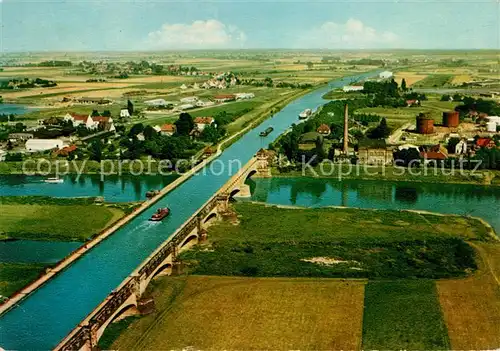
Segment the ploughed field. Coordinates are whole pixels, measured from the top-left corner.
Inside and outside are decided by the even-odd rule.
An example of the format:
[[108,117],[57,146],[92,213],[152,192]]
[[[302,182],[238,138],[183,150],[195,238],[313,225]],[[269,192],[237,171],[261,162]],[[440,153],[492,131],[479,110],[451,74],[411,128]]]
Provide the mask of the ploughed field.
[[500,294],[498,278],[500,267],[497,263],[500,246],[485,226],[476,219],[460,216],[439,216],[402,211],[384,211],[330,208],[315,209],[287,208],[251,203],[235,203],[233,213],[208,229],[208,240],[181,254],[185,276],[156,278],[150,291],[156,302],[156,311],[146,317],[130,317],[110,326],[101,340],[101,347],[117,349],[178,349],[188,347],[204,349],[481,349],[498,347]]

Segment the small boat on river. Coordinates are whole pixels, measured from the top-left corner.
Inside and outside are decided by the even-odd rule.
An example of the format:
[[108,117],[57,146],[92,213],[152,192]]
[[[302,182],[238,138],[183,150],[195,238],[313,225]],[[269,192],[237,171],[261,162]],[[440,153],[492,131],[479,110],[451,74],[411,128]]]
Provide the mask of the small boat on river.
[[167,217],[170,213],[170,209],[168,208],[159,208],[152,216],[149,220],[152,221],[160,221]]
[[57,177],[51,177],[53,178],[48,178],[43,181],[46,183],[53,183],[51,184],[63,183],[64,181],[64,180]]
[[258,134],[262,137],[265,137],[269,135],[274,129],[273,127],[269,127],[264,131],[260,132],[260,134]]

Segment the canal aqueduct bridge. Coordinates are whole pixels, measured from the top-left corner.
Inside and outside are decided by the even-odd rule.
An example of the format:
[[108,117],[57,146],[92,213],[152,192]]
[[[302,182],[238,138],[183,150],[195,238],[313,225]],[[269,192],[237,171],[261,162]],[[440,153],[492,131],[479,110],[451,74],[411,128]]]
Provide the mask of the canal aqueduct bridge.
[[227,211],[229,200],[233,197],[250,197],[250,190],[245,181],[252,176],[263,177],[270,177],[270,171],[267,152],[261,150],[223,186],[166,241],[158,248],[129,276],[93,311],[64,339],[56,346],[55,350],[62,351],[85,350],[94,350],[108,325],[127,311],[141,309],[141,298],[152,279],[158,275],[169,274],[178,268],[177,254],[204,239],[207,227]]

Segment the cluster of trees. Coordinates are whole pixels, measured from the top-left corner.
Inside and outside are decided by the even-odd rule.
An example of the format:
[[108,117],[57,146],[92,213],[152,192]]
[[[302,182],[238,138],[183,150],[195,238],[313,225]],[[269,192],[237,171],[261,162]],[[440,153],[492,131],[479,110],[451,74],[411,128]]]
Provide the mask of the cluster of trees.
[[223,111],[218,112],[214,117],[215,121],[218,126],[224,126],[236,120],[240,117],[248,113],[254,109],[249,107],[241,110],[231,112]]
[[387,122],[385,118],[382,118],[378,126],[368,131],[367,136],[372,139],[383,139],[387,138],[390,134],[392,130],[388,127]]
[[364,59],[352,60],[347,61],[347,64],[358,65],[364,65],[381,66],[385,66],[385,62],[382,60],[378,59],[374,59],[362,58]]
[[270,87],[283,88],[306,89],[311,88],[313,85],[309,83],[300,83],[286,82],[282,81],[275,83],[272,78],[268,77],[262,80],[260,79],[242,79],[240,83],[243,85],[247,85],[259,87]]
[[0,114],[0,123],[4,122],[15,121],[16,119],[16,115],[14,114]]
[[72,66],[72,62],[71,61],[57,60],[52,60],[48,61],[43,61],[37,64],[37,66],[42,67],[70,67]]
[[0,82],[0,89],[4,89],[8,90],[16,88],[23,89],[39,87],[52,87],[57,86],[56,82],[44,79],[38,78],[33,79],[27,78],[22,79],[12,79]]
[[78,67],[87,73],[94,74],[107,74],[117,78],[125,79],[131,74],[163,75],[175,75],[190,72],[198,72],[197,68],[193,66],[188,66],[172,65],[166,66],[149,62],[144,60],[139,62],[129,61],[125,63],[105,62],[97,62],[83,61],[78,64]]
[[481,113],[485,113],[492,116],[500,115],[500,104],[492,100],[476,99],[472,97],[463,97],[458,101],[462,101],[462,105],[457,106],[454,110],[459,111],[462,116],[467,115],[471,111],[476,111]]
[[363,86],[363,93],[371,97],[371,101],[368,103],[368,107],[388,106],[396,108],[399,107],[406,107],[406,100],[418,100],[420,101],[427,100],[427,97],[423,94],[411,91],[407,87],[405,79],[402,79],[401,88],[393,78],[392,80],[379,82],[373,81],[366,81]]

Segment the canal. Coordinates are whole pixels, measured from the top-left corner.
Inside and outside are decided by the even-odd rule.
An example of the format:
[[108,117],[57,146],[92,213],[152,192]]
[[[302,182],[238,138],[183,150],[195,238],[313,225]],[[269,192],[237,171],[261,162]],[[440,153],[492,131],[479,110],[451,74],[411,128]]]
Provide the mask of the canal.
[[251,180],[252,195],[251,200],[273,204],[310,207],[341,206],[357,208],[366,208],[400,210],[402,209],[421,210],[448,214],[467,215],[481,218],[488,222],[495,230],[498,236],[500,232],[500,187],[493,187],[463,184],[445,184],[364,180],[339,180],[331,178],[278,177],[274,178]]
[[[244,165],[260,147],[266,146],[279,134],[285,131],[292,123],[297,122],[299,113],[307,108],[316,108],[325,103],[321,96],[333,87],[340,87],[352,81],[373,75],[372,73],[339,79],[290,103],[279,112],[248,133],[224,151],[220,157],[160,200],[157,205],[147,210],[127,224],[64,271],[25,299],[19,305],[0,317],[1,348],[10,349],[51,349],[62,339],[145,259],[225,183],[238,169],[232,160],[240,160],[240,164]],[[158,207],[171,207],[172,215],[162,222],[152,223],[147,220]],[[259,133],[272,126],[275,131],[266,137],[260,137]]]

